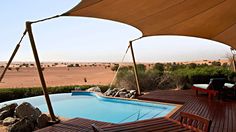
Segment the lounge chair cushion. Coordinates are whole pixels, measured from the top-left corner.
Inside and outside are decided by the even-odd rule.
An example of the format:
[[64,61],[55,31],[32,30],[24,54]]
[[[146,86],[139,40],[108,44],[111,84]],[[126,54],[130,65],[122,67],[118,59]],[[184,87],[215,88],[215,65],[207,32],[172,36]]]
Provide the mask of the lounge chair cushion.
[[207,89],[209,85],[210,84],[193,84],[193,86],[198,88]]
[[229,83],[225,83],[224,86],[228,88],[232,88],[236,85],[235,84]]

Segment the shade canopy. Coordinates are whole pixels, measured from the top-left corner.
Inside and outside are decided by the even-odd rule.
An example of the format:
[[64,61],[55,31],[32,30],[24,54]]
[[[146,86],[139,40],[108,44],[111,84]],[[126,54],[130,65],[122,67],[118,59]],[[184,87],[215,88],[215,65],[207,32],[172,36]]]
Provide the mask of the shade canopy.
[[64,14],[62,16],[79,16],[92,17],[112,20],[117,21],[131,25],[139,29],[143,34],[143,36],[164,35],[178,35],[191,36],[209,39],[221,42],[236,48],[236,0],[82,0],[79,4]]

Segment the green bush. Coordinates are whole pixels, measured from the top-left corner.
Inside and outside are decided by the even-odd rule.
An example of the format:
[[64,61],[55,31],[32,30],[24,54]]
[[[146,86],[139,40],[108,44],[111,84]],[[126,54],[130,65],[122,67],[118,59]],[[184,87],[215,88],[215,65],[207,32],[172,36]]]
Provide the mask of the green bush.
[[189,88],[192,84],[203,83],[207,84],[211,78],[224,78],[228,79],[229,77],[233,77],[234,75],[234,73],[226,68],[217,66],[205,66],[205,67],[187,68],[179,69],[175,71],[172,72],[172,76],[176,82],[177,86],[177,87],[182,88]]
[[[207,84],[211,78],[225,78],[229,80],[236,81],[236,73],[232,72],[228,67],[224,66],[219,66],[219,64],[209,65],[205,64],[197,65],[195,63],[191,63],[186,65],[173,63],[173,64],[169,63],[165,64],[156,63],[151,69],[147,69],[143,66],[139,64],[138,72],[139,80],[140,87],[142,91],[149,91],[155,89],[168,89],[172,88],[185,89],[191,88],[192,84],[203,83]],[[127,67],[122,67],[118,72],[116,80],[116,86],[121,88],[132,89],[136,89],[136,84],[134,76],[133,68],[126,66]]]
[[[164,73],[158,70],[145,70],[147,69],[143,66],[139,65],[139,68],[137,66],[137,69],[142,69],[140,70],[138,70],[138,74],[140,83],[140,87],[142,91],[148,91],[153,89],[157,86],[158,80],[159,82],[161,75]],[[122,67],[118,72],[117,76],[116,77],[116,86],[121,88],[132,89],[136,89],[135,75],[134,74],[133,68],[126,67]]]
[[[0,91],[0,102],[4,102],[5,101],[17,99],[29,97],[41,95],[43,94],[42,89],[38,87],[33,87],[35,88],[1,88]],[[85,90],[89,88],[95,86],[93,85],[83,85],[81,86],[62,86],[52,87],[48,87],[47,90],[49,94],[62,93],[70,93],[73,89],[74,91],[75,87],[79,87],[83,90]],[[100,87],[102,92],[105,92],[108,88],[108,86],[99,85],[98,87]]]
[[155,63],[153,67],[154,70],[158,70],[159,71],[164,72],[164,64],[160,63]]

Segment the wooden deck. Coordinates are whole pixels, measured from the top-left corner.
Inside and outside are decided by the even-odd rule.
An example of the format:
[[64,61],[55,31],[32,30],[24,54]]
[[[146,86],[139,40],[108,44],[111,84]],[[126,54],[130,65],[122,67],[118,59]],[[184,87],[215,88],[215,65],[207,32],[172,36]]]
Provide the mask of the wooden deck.
[[208,100],[207,96],[205,95],[199,95],[197,98],[193,90],[181,90],[177,91],[169,90],[162,90],[160,91],[155,91],[143,96],[139,97],[139,99],[147,100],[158,101],[173,103],[180,103],[184,105],[178,110],[178,111],[173,114],[170,118],[177,120],[179,119],[179,111],[183,111],[199,115],[212,120],[212,123],[210,131],[213,132],[236,132],[236,100],[219,100],[216,98],[211,99],[213,100]]
[[61,122],[58,124],[53,125],[42,129],[37,130],[36,132],[87,132],[92,131],[92,129],[91,124],[95,124],[97,126],[104,126],[111,125],[111,123],[109,123],[97,121],[87,119],[79,118],[75,118],[67,121]]
[[108,132],[165,132],[191,132],[190,130],[182,126],[174,121],[167,118],[161,117],[163,118],[157,118],[153,119],[145,120],[134,122],[118,124],[105,126],[100,127],[103,131]]
[[[155,91],[150,93],[146,95],[140,96],[139,99],[153,101],[159,101],[171,103],[178,103],[184,105],[180,109],[175,112],[171,117],[170,115],[170,120],[179,120],[179,111],[183,111],[199,115],[212,120],[211,132],[236,132],[236,100],[220,100],[216,99],[208,100],[207,95],[201,95],[197,97],[195,96],[195,92],[191,90],[174,91],[172,90],[161,90],[159,91]],[[105,131],[126,131],[135,132],[160,131],[164,128],[165,131],[179,131],[186,130],[179,126],[170,122],[165,118],[161,118],[151,119],[143,121],[139,121],[130,123],[117,124],[113,124],[102,122],[85,119],[80,118],[77,118],[64,122],[42,129],[37,131],[44,132],[57,132],[64,131],[62,132],[88,131],[92,131],[91,124],[95,124],[100,127]]]

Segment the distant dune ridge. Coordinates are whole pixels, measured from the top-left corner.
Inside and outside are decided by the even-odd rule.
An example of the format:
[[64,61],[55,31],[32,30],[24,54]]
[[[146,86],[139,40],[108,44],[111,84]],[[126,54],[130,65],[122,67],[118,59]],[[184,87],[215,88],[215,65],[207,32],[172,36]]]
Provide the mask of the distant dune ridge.
[[[46,80],[47,86],[57,86],[80,85],[92,85],[90,84],[99,85],[109,85],[111,82],[115,74],[116,73],[110,69],[116,63],[103,62],[105,63],[97,62],[82,62],[84,63],[78,62],[45,62],[42,63],[43,71]],[[10,88],[31,87],[39,87],[41,86],[37,71],[33,62],[13,62],[10,67],[6,73],[5,76],[0,84],[0,88]],[[229,63],[229,61],[225,59],[226,60],[206,60],[182,62],[177,62],[175,63],[190,64],[188,63],[205,64],[203,63],[209,64],[214,61],[218,61],[222,63]],[[7,62],[0,62],[0,74],[1,74]],[[123,63],[123,65],[132,65],[132,63],[128,62],[127,63]],[[155,63],[144,63],[148,66]]]

